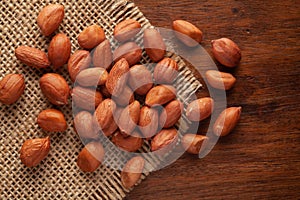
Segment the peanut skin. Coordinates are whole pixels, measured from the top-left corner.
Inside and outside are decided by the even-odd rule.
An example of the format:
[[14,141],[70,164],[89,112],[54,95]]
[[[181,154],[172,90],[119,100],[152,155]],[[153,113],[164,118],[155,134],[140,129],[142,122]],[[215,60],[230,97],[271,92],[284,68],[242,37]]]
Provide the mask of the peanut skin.
[[144,169],[145,161],[142,157],[138,156],[131,158],[126,164],[123,169],[121,173],[121,182],[124,188],[128,189],[134,186],[140,178]]
[[38,125],[44,130],[46,131],[55,132],[64,132],[67,128],[67,123],[63,114],[61,111],[54,109],[48,109],[44,110],[38,115],[37,120]]
[[213,128],[214,134],[218,136],[225,136],[229,134],[235,127],[240,118],[241,112],[242,107],[231,107],[226,109],[219,115],[219,116],[215,122]]
[[214,103],[213,99],[209,97],[204,97],[206,98],[201,98],[193,101],[189,104],[186,110],[186,115],[189,120],[194,121],[201,121],[209,117],[211,114],[214,108]]
[[25,80],[23,75],[19,74],[7,74],[0,82],[0,102],[4,104],[9,105],[14,103],[20,98],[24,91],[25,87]]
[[100,165],[104,157],[105,153],[105,151],[101,143],[97,142],[90,142],[85,146],[79,154],[77,160],[77,164],[80,169],[84,172],[94,172]]
[[34,167],[38,165],[42,160],[46,158],[50,150],[50,138],[49,136],[45,138],[38,138],[26,140],[23,144],[20,151],[20,157],[21,161],[25,166],[30,167]]
[[241,59],[241,51],[236,43],[235,43],[231,40],[227,38],[220,38],[222,39],[213,40],[211,41],[212,47],[212,52],[217,61],[218,61],[223,65],[227,67],[234,67],[238,65]]
[[208,137],[201,135],[191,134],[189,133],[184,135],[181,141],[182,146],[188,153],[193,154],[199,154],[202,144]]
[[196,26],[191,23],[184,20],[174,20],[172,26],[173,30],[177,31],[175,33],[175,34],[178,39],[186,45],[190,47],[193,47],[198,45],[202,40],[202,33]]
[[208,70],[205,74],[207,80],[210,85],[215,88],[218,89],[228,90],[232,88],[236,81],[236,78],[232,75],[230,73],[220,72],[216,70]]

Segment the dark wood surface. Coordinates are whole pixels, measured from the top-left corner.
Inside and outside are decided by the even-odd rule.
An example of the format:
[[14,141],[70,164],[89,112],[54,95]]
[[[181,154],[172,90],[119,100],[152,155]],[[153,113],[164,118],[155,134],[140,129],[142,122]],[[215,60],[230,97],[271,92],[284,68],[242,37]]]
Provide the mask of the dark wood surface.
[[172,20],[185,19],[197,25],[204,33],[203,47],[210,53],[210,40],[225,37],[233,39],[241,48],[243,57],[240,66],[232,71],[238,80],[234,88],[227,93],[229,106],[240,105],[244,108],[240,122],[232,134],[219,140],[217,144],[209,155],[200,160],[196,156],[185,154],[173,164],[159,171],[151,173],[147,178],[128,195],[127,199],[164,199],[298,199],[300,195],[300,83],[300,9],[299,2],[290,0],[286,1],[268,1],[254,0],[236,1],[230,0],[226,1],[174,0],[133,0],[154,26],[170,28]]

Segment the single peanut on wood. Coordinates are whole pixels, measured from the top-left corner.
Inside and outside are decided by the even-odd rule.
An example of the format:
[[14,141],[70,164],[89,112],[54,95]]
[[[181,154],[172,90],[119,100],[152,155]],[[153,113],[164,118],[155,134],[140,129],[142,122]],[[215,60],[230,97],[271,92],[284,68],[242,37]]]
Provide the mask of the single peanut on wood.
[[220,136],[225,136],[227,135],[234,129],[238,122],[240,118],[241,112],[242,107],[232,107],[225,109],[219,116],[215,122],[213,128],[215,135]]

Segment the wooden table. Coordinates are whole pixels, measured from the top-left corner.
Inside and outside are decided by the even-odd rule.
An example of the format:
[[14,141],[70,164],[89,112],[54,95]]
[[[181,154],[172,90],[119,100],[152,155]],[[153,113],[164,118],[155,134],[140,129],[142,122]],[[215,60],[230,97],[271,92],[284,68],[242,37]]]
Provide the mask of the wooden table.
[[176,0],[133,0],[154,26],[170,28],[172,20],[181,19],[187,20],[198,26],[204,33],[203,47],[210,53],[210,40],[225,37],[233,39],[241,47],[243,57],[240,66],[233,71],[238,80],[234,88],[227,93],[229,106],[240,105],[244,108],[238,127],[228,136],[221,139],[210,154],[203,159],[199,159],[195,156],[185,154],[173,164],[159,171],[153,173],[129,194],[127,199],[157,199],[296,199],[300,197],[300,83],[300,4],[293,0],[281,1],[270,1],[252,0],[238,1],[230,0],[226,1]]

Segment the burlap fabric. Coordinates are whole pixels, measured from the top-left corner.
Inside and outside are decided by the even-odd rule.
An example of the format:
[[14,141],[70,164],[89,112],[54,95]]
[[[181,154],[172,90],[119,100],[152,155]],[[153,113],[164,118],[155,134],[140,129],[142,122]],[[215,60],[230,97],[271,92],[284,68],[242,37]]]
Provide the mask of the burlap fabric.
[[[102,1],[92,0],[86,1],[64,0],[14,0],[10,1],[2,1],[0,5],[0,34],[1,38],[0,49],[0,79],[9,73],[19,73],[25,75],[26,85],[25,92],[17,103],[10,106],[0,105],[0,117],[1,121],[0,134],[0,199],[120,199],[124,198],[127,191],[122,186],[120,180],[120,172],[102,165],[95,173],[82,173],[75,163],[78,153],[83,147],[81,141],[72,128],[72,108],[70,102],[68,106],[56,107],[50,104],[42,94],[38,82],[42,74],[53,71],[52,69],[37,70],[19,63],[14,55],[15,48],[20,45],[26,45],[39,48],[46,51],[51,38],[45,37],[40,33],[36,20],[39,10],[50,3],[59,3],[65,5],[65,17],[57,32],[64,32],[71,38],[72,46],[72,52],[79,48],[77,41],[77,35],[87,26],[93,24],[100,24],[104,29],[107,37],[111,39],[114,26],[119,22],[127,18],[133,18],[139,21],[144,28],[151,27],[150,23],[133,3],[124,0],[116,1]],[[28,168],[21,164],[19,157],[19,151],[23,142],[27,139],[47,136],[51,135],[51,150],[48,156],[38,167]],[[56,108],[64,112],[69,127],[65,133],[51,134],[43,132],[36,124],[36,118],[40,111],[47,108]],[[180,68],[180,75],[175,84],[180,98],[184,101],[201,86],[181,60],[169,53],[168,56],[172,56],[178,61]],[[71,85],[66,68],[54,71],[65,77]],[[141,63],[150,62],[144,51]],[[146,143],[141,151],[148,151],[150,147]],[[112,152],[106,152],[113,159],[116,155]],[[143,174],[143,179],[149,174]],[[112,44],[114,48],[117,44]],[[139,39],[141,45],[141,38]]]

